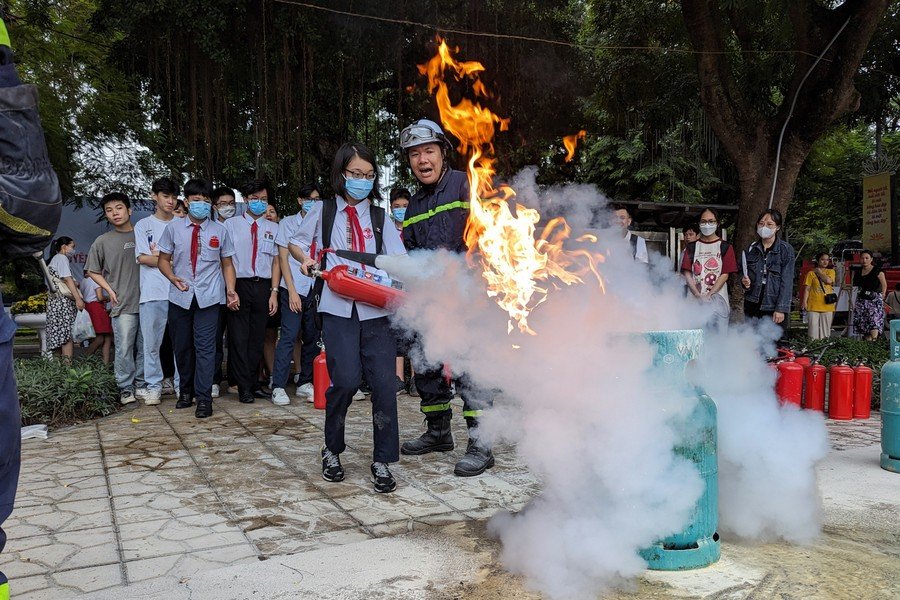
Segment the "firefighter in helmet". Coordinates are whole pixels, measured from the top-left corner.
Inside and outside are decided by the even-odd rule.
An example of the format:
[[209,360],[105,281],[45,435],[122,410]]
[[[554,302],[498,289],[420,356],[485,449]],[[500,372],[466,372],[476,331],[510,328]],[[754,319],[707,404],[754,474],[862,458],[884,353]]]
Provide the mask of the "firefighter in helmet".
[[[465,173],[450,168],[448,161],[451,145],[439,125],[427,119],[420,119],[402,130],[399,143],[420,186],[409,202],[403,223],[403,236],[407,250],[426,249],[444,249],[454,252],[465,252],[464,232],[469,212],[469,188]],[[441,367],[416,372],[414,378],[427,428],[421,437],[402,443],[401,454],[418,455],[452,450],[454,446],[451,430],[451,386]],[[466,376],[461,376],[456,381],[457,389],[464,402],[463,415],[466,421],[469,437],[466,454],[455,464],[454,473],[459,476],[477,476],[494,465],[494,458],[490,448],[478,435],[478,421],[483,409],[492,404],[489,394],[474,387]]]

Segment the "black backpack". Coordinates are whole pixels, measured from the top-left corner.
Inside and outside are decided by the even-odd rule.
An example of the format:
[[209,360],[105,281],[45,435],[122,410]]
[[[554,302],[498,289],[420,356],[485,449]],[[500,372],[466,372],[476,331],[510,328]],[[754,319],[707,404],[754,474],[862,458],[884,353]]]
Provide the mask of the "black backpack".
[[[337,211],[337,202],[334,198],[323,200],[321,250],[329,248],[331,243],[331,235]],[[383,229],[386,216],[383,208],[370,204],[370,213],[376,245],[376,254],[383,254]],[[313,299],[315,306],[315,322],[317,327],[321,332],[322,324],[322,318],[318,309],[325,282],[322,278],[317,278],[313,287]],[[326,268],[327,253],[323,252],[319,267],[323,272]]]

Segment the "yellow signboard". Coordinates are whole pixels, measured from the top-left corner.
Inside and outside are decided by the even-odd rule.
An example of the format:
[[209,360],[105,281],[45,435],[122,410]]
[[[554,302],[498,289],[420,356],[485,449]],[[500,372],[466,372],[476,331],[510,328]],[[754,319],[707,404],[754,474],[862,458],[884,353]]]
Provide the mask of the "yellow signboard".
[[892,218],[890,189],[891,185],[891,175],[887,173],[863,177],[863,229],[862,240],[864,247],[873,251],[887,254],[891,253],[891,238]]

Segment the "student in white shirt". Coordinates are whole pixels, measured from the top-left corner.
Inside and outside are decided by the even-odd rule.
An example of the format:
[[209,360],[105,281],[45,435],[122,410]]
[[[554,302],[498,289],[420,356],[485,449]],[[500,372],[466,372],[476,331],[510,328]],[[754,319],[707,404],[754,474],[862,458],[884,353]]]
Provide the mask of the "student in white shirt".
[[630,231],[629,228],[632,222],[632,214],[630,209],[624,204],[615,204],[611,207],[614,212],[612,219],[613,225],[618,227],[622,230],[625,242],[629,244],[629,248],[634,261],[642,263],[649,263],[649,256],[644,238]]
[[170,283],[158,268],[158,243],[166,227],[174,218],[174,210],[179,192],[179,185],[169,178],[165,177],[153,181],[151,195],[156,207],[154,214],[142,219],[135,224],[135,251],[136,259],[140,266],[140,326],[143,338],[144,366],[144,376],[147,383],[147,391],[144,402],[148,405],[156,405],[160,403],[164,375],[160,355],[160,350],[166,330],[169,305],[168,299]]
[[270,394],[264,392],[258,382],[257,370],[263,355],[266,326],[269,316],[274,315],[278,308],[278,294],[281,275],[275,243],[278,226],[264,218],[270,197],[275,201],[268,182],[256,180],[247,184],[240,190],[247,203],[247,210],[245,214],[227,219],[224,224],[235,249],[233,262],[237,279],[235,290],[240,300],[240,309],[228,313],[229,369],[237,379],[239,399],[241,403],[253,403],[255,398],[271,398]]
[[[376,492],[392,492],[397,486],[387,464],[399,461],[399,437],[394,370],[397,343],[388,318],[391,311],[355,301],[332,292],[328,285],[324,283],[318,308],[321,314],[328,369],[332,384],[326,393],[325,444],[322,450],[323,478],[328,481],[342,481],[345,473],[338,457],[345,449],[345,423],[347,412],[364,375],[372,390],[374,452],[371,470]],[[289,247],[291,255],[300,262],[304,273],[320,263],[306,252],[314,244],[319,248],[328,247],[335,250],[343,249],[392,255],[406,254],[399,232],[385,217],[384,209],[372,205],[372,201],[380,198],[378,187],[378,167],[372,152],[362,144],[344,144],[338,151],[333,162],[331,181],[337,195],[336,199],[318,202],[302,222]],[[361,269],[359,264],[339,258],[333,253],[326,253],[326,268],[333,268],[343,263]],[[328,241],[322,236],[325,213],[334,215]]]
[[234,311],[239,307],[239,299],[235,291],[235,273],[232,259],[234,248],[226,228],[211,219],[211,185],[203,179],[192,179],[185,183],[184,193],[188,208],[188,217],[179,219],[174,219],[166,226],[159,244],[159,269],[171,284],[169,291],[169,319],[180,380],[180,392],[176,408],[188,408],[193,405],[193,396],[197,399],[196,417],[205,418],[212,415],[212,383],[214,371],[215,343],[220,305],[224,302]]

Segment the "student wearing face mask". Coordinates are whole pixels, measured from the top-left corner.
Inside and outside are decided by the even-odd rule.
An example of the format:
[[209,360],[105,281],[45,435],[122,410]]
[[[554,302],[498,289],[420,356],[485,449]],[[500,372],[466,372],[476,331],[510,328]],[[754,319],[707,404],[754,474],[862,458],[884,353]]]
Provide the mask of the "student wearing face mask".
[[701,211],[699,225],[700,234],[697,240],[688,244],[684,253],[681,269],[691,294],[702,303],[708,304],[712,311],[714,327],[723,332],[727,330],[730,313],[730,306],[727,293],[727,282],[730,274],[738,271],[733,248],[730,244],[719,237],[720,225],[718,212],[712,208],[707,208]]
[[[414,382],[414,373],[410,364],[410,376],[408,380],[405,375],[405,367],[408,355],[411,348],[411,339],[401,331],[397,331],[397,348],[398,354],[396,362],[397,394],[408,393],[414,396],[418,396]],[[405,188],[394,187],[391,191],[389,197],[389,204],[391,212],[391,219],[402,236],[403,224],[411,196],[410,192]]]
[[[227,320],[228,310],[224,303],[220,308],[216,341],[214,382],[212,388],[212,398],[219,398],[221,391],[220,386],[224,387],[224,393],[229,393],[229,384],[235,384],[236,380],[231,363],[228,364],[227,372],[223,377],[224,347],[224,340],[227,336]],[[223,223],[236,214],[236,203],[234,190],[226,186],[214,188],[211,199],[216,222]]]
[[71,359],[74,351],[74,346],[72,338],[72,329],[78,311],[84,309],[85,305],[78,286],[72,274],[70,258],[74,253],[75,243],[71,237],[65,236],[60,236],[52,242],[51,247],[52,256],[48,264],[51,276],[62,282],[69,294],[57,292],[48,295],[47,308],[47,324],[46,331],[47,349],[50,351],[58,349],[65,359]]
[[782,214],[776,209],[767,209],[760,214],[757,220],[757,239],[743,252],[746,259],[746,269],[742,268],[742,276],[741,283],[745,290],[743,310],[746,318],[770,319],[781,327],[783,338],[787,328],[791,306],[793,281],[796,256],[793,247],[778,235],[782,226]]
[[264,218],[270,199],[275,200],[268,181],[255,180],[248,183],[240,190],[247,204],[247,212],[243,215],[226,220],[224,226],[234,243],[235,253],[233,259],[237,280],[235,289],[240,301],[239,309],[228,313],[229,360],[238,385],[239,402],[252,403],[257,398],[271,398],[258,383],[257,367],[262,359],[267,319],[276,312],[278,307],[278,296],[281,273],[275,241],[278,229],[276,224]]
[[[278,405],[288,405],[290,400],[285,390],[290,374],[290,365],[292,356],[299,373],[295,397],[313,402],[312,369],[313,361],[319,350],[317,346],[321,334],[315,324],[313,299],[311,295],[312,279],[301,272],[300,263],[290,255],[288,248],[292,237],[296,235],[303,220],[320,200],[320,191],[314,183],[302,185],[298,192],[297,201],[301,211],[297,214],[285,217],[279,224],[276,241],[281,267],[280,298],[281,332],[275,351],[275,360],[272,378],[273,393],[272,402]],[[301,342],[299,357],[296,351],[298,336]]]

